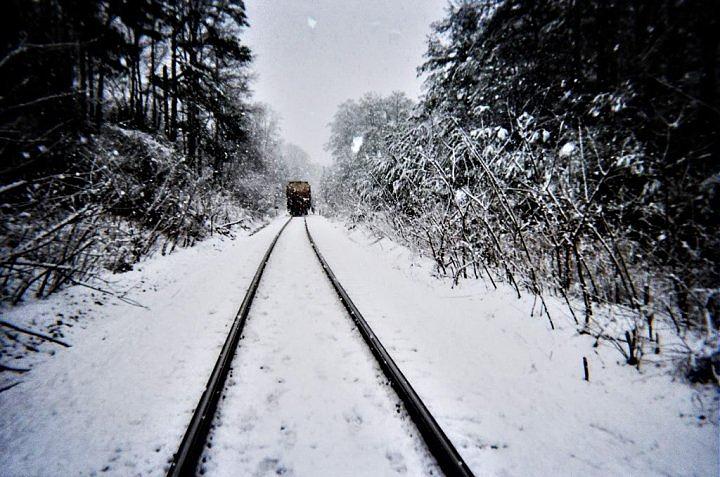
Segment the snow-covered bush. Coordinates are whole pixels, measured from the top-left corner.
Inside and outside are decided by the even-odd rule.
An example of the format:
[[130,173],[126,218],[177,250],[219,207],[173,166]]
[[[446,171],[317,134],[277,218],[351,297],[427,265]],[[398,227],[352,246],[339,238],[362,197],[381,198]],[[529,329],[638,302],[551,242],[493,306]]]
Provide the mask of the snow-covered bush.
[[455,283],[462,279],[484,277],[492,283],[506,280],[520,294],[526,291],[538,296],[541,311],[554,326],[544,300],[549,293],[563,298],[580,331],[614,343],[630,364],[638,365],[644,353],[656,353],[662,340],[666,356],[686,363],[707,360],[713,352],[718,328],[711,318],[717,312],[709,307],[718,290],[694,287],[691,291],[692,301],[680,303],[678,290],[688,289],[689,279],[680,277],[678,267],[657,254],[663,237],[653,237],[648,223],[663,211],[653,207],[647,188],[628,187],[628,181],[644,173],[637,168],[643,153],[638,143],[624,142],[622,151],[601,145],[593,130],[559,130],[559,141],[542,141],[543,130],[532,130],[526,116],[510,134],[497,134],[497,129],[465,131],[453,117],[425,121],[393,138],[387,155],[372,157],[368,179],[337,183],[336,189],[345,190],[345,196],[335,196],[336,201],[348,200],[343,210],[351,220],[388,225],[384,230],[433,256],[441,273],[452,277]]
[[[331,149],[337,163],[330,172],[339,210],[355,220],[385,225],[388,232],[434,256],[439,271],[455,280],[485,276],[490,282],[506,281],[518,292],[532,292],[552,325],[545,297],[551,293],[564,300],[580,331],[614,343],[630,365],[640,365],[643,354],[660,352],[681,362],[693,379],[716,379],[720,368],[720,355],[716,350],[719,319],[720,267],[718,221],[718,145],[720,141],[715,53],[717,21],[704,15],[702,3],[663,4],[658,10],[641,2],[485,1],[450,1],[445,18],[434,24],[421,74],[426,74],[423,98],[407,125],[386,132],[379,154],[360,154],[350,169],[345,165],[352,143]],[[349,137],[358,133],[350,126],[358,112],[345,107],[332,122]]]
[[[225,187],[218,187],[209,168],[199,175],[182,160],[184,156],[169,143],[142,132],[108,126],[78,147],[69,149],[73,155],[72,165],[63,172],[10,184],[2,188],[0,264],[1,300],[16,303],[29,292],[44,297],[67,283],[81,283],[102,268],[120,272],[130,269],[140,258],[154,250],[166,253],[178,246],[187,246],[213,233],[229,233],[228,224],[241,224],[271,209],[274,199],[264,199],[271,179],[260,172],[237,177]],[[249,200],[239,200],[244,193]]]
[[408,125],[413,104],[403,93],[395,92],[385,97],[368,93],[357,101],[349,100],[340,105],[331,123],[331,136],[326,148],[331,154],[334,160],[333,167],[326,170],[322,180],[322,198],[329,210],[342,211],[347,215],[361,217],[367,213],[366,207],[374,203],[360,204],[358,192],[372,190],[377,184],[370,183],[373,179],[370,173],[373,163],[387,157],[389,144],[388,139],[392,135],[405,129]]

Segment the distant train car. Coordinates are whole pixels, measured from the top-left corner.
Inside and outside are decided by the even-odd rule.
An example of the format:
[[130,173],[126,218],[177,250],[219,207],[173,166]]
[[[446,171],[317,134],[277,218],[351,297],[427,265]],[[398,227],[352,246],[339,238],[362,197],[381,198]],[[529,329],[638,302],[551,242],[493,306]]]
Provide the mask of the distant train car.
[[303,181],[290,181],[286,187],[287,205],[288,212],[293,216],[302,216],[307,215],[312,206],[310,183]]

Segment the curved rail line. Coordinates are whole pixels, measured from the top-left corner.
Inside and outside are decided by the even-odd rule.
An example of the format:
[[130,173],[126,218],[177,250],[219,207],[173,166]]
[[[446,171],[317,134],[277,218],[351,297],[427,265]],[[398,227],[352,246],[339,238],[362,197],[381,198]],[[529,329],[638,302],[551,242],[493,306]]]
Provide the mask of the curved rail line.
[[288,219],[276,235],[262,259],[237,313],[229,334],[226,340],[203,393],[178,450],[175,454],[168,472],[168,477],[195,476],[199,458],[205,445],[207,437],[230,367],[233,358],[253,300],[270,256],[280,236],[292,219]]
[[396,392],[403,402],[410,416],[423,437],[428,447],[443,471],[448,476],[473,476],[473,474],[456,449],[434,418],[402,372],[374,333],[337,278],[316,245],[305,219],[305,229],[313,249],[331,283],[361,334],[366,343],[370,347],[375,358]]

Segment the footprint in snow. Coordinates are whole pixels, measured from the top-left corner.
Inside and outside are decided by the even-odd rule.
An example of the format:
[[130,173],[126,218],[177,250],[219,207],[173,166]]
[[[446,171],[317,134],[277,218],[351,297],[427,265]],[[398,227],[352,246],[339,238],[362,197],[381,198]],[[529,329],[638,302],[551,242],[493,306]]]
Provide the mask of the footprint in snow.
[[282,444],[285,449],[290,449],[288,448],[294,447],[297,441],[297,435],[295,431],[286,425],[281,425],[280,430],[282,437]]
[[273,409],[278,407],[279,395],[276,393],[271,393],[266,396],[266,402],[269,408]]
[[271,458],[267,457],[260,462],[254,474],[256,476],[265,476],[270,475],[273,473],[276,475],[292,475],[291,470],[286,467],[281,463],[279,459],[275,458]]
[[392,469],[394,471],[397,473],[403,474],[407,473],[407,466],[404,459],[403,455],[398,452],[386,451],[386,457],[389,462]]
[[364,420],[360,413],[356,409],[352,409],[352,410],[344,412],[343,415],[344,418],[347,423],[356,428],[359,428],[363,424]]

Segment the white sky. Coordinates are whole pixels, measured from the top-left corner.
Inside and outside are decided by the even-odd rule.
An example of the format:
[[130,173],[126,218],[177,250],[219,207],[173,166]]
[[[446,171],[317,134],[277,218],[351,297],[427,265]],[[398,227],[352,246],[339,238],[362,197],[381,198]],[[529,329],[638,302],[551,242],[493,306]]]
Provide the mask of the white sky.
[[416,68],[422,63],[431,22],[443,17],[446,0],[246,0],[246,6],[250,27],[245,31],[244,40],[255,55],[253,69],[258,76],[253,86],[256,100],[267,104],[281,116],[282,135],[285,140],[296,144],[309,153],[313,160],[326,165],[331,160],[323,148],[329,137],[328,125],[338,105],[348,99],[356,99],[370,90],[386,95],[394,90],[403,91],[414,99],[419,95],[421,82],[416,76]]

